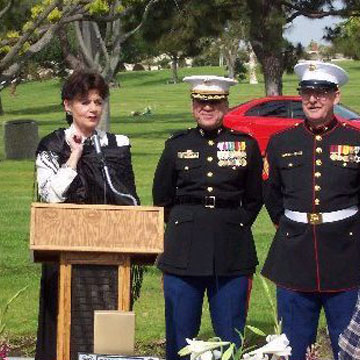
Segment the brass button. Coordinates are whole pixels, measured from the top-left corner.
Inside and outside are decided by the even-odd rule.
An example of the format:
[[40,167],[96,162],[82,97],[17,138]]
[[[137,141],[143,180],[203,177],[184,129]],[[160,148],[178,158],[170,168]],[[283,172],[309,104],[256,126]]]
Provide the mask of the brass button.
[[315,172],[314,176],[317,178],[321,177],[321,172]]
[[316,149],[316,153],[321,154],[323,150],[322,149],[321,147],[317,147]]
[[208,177],[212,177],[213,175],[213,173],[212,172],[208,172],[207,175]]
[[213,192],[213,187],[207,187],[207,191],[209,192]]
[[317,158],[316,162],[315,162],[317,166],[321,166],[322,164],[322,160],[318,159]]
[[353,236],[353,232],[349,232],[349,235],[352,236]]
[[188,171],[186,170],[189,170],[189,166],[185,166],[184,169],[184,170]]
[[245,225],[242,223],[240,223],[240,226],[243,227]]
[[208,145],[213,146],[214,145],[214,141],[213,140],[209,140],[208,143]]
[[316,186],[314,187],[315,191],[320,191],[321,189],[322,188],[318,185],[314,185]]
[[176,226],[177,224],[178,226],[179,222],[177,219],[174,223],[175,223]]
[[318,141],[322,141],[322,136],[318,135],[314,138]]
[[293,163],[289,163],[288,166],[289,167],[293,167]]
[[343,165],[343,167],[346,167],[347,165],[348,164],[344,162]]
[[320,204],[320,200],[319,199],[315,199],[315,201],[314,199],[315,205],[319,205]]
[[209,156],[208,158],[207,156],[207,161],[210,162],[214,161],[213,160],[213,157]]

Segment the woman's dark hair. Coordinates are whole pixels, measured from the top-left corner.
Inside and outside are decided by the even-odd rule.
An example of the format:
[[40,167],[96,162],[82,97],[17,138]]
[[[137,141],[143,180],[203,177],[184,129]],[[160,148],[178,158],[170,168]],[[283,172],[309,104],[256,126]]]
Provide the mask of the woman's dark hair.
[[[85,70],[75,70],[72,74],[65,82],[62,89],[62,103],[65,100],[73,100],[78,97],[85,97],[90,90],[97,90],[102,99],[106,99],[109,95],[109,88],[103,77],[98,73],[93,71]],[[73,118],[71,114],[66,114],[66,121],[70,124],[73,122]]]

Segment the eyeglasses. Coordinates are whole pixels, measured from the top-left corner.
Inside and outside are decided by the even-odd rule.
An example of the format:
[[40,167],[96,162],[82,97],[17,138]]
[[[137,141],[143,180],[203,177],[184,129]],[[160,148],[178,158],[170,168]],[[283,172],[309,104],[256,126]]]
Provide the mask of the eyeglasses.
[[210,100],[205,100],[197,99],[193,101],[195,102],[199,105],[203,107],[207,105],[214,106],[216,106],[222,103],[224,101],[222,100],[216,100],[218,99]]
[[299,90],[299,94],[302,98],[303,100],[308,101],[312,96],[317,99],[315,100],[326,101],[329,97],[329,96],[333,94],[335,92],[332,90],[321,88],[308,88],[306,89],[301,89]]

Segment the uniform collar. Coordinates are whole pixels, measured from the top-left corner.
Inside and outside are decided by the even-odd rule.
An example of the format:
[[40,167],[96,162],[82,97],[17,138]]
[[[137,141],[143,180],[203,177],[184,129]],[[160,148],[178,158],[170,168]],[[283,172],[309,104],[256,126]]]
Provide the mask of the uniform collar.
[[309,131],[315,135],[319,135],[324,134],[331,130],[337,125],[338,121],[334,115],[334,118],[327,124],[318,128],[313,128],[306,119],[304,123],[305,125],[305,126]]
[[222,126],[218,128],[213,130],[207,131],[203,129],[198,126],[197,129],[199,133],[202,137],[210,138],[214,138],[221,134],[224,130],[223,126]]

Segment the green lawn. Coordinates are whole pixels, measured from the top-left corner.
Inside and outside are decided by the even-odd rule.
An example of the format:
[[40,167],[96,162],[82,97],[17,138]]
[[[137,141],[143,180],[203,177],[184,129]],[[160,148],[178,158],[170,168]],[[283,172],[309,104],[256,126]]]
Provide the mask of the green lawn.
[[[132,145],[133,161],[138,191],[144,205],[151,205],[151,187],[154,170],[165,140],[174,131],[194,125],[190,112],[189,90],[187,84],[166,84],[170,77],[170,71],[123,73],[118,76],[122,87],[111,90],[111,132],[129,135]],[[25,343],[28,351],[32,351],[31,340],[36,334],[40,265],[32,263],[28,250],[29,226],[29,208],[33,197],[34,161],[4,161],[2,127],[0,127],[0,227],[1,231],[0,244],[0,309],[17,290],[29,285],[28,291],[12,305],[7,318],[7,334],[13,343]],[[40,82],[30,82],[17,87],[16,96],[11,96],[6,89],[1,93],[5,114],[0,118],[0,122],[17,119],[33,119],[39,122],[39,133],[41,137],[59,127],[65,126],[63,110],[60,104],[60,82],[56,80]],[[160,274],[155,268],[150,268],[145,277],[142,295],[135,308],[137,316],[137,343],[141,352],[158,352],[153,348],[161,343],[165,336]],[[255,278],[248,322],[269,332],[272,328],[271,314],[259,280]],[[360,112],[360,102],[356,100],[360,93],[360,62],[343,62],[344,68],[349,71],[351,80],[343,92],[343,103]],[[254,227],[254,231],[260,262],[263,262],[273,234],[273,228],[266,213],[262,211]],[[232,89],[230,100],[231,106],[264,94],[264,84],[252,85],[243,82]],[[214,74],[223,75],[225,71],[216,67],[181,69],[179,73],[181,77],[194,74]],[[297,84],[295,75],[284,75],[284,94],[295,94]],[[201,336],[205,338],[212,336],[211,324],[206,314],[201,329]],[[130,117],[130,111],[142,111],[147,106],[151,106],[153,115],[145,117]],[[207,315],[206,304],[204,310]]]

